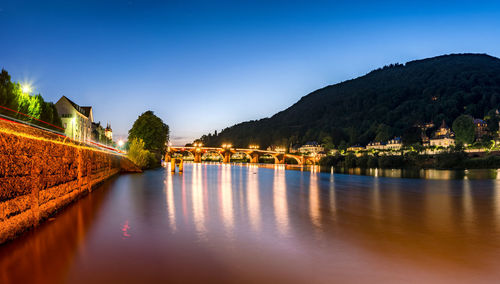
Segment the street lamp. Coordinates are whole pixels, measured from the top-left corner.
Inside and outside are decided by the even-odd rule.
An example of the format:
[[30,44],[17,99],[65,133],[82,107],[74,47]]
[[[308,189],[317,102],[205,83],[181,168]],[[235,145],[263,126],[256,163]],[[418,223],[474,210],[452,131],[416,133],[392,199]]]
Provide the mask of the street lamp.
[[22,92],[26,94],[30,94],[32,90],[30,85],[26,83],[23,83],[21,86],[21,88]]
[[124,145],[124,141],[120,139],[120,141],[119,139],[117,143],[119,148],[120,148]]

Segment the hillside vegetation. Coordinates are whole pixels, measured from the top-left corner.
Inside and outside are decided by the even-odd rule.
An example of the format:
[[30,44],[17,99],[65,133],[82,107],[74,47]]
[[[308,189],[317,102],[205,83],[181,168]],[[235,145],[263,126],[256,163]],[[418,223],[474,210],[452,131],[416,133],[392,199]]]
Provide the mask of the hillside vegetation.
[[[58,131],[61,131],[62,125],[61,120],[53,103],[49,102],[45,102],[43,98],[40,94],[32,95],[26,92],[23,92],[21,84],[17,82],[12,82],[10,76],[6,70],[2,69],[0,73],[0,114],[6,116],[25,121]],[[47,123],[39,122],[41,120]],[[54,127],[49,124],[51,124],[57,127]]]
[[[500,106],[500,59],[485,54],[455,54],[408,62],[404,64],[393,64],[373,71],[361,77],[319,89],[303,97],[296,103],[287,109],[276,114],[269,118],[245,122],[226,128],[222,132],[206,135],[201,138],[205,145],[216,146],[228,141],[237,146],[247,146],[255,142],[263,147],[271,145],[282,145],[299,144],[312,140],[331,145],[344,145],[365,144],[374,140],[383,141],[395,136],[414,137],[414,124],[433,121],[438,127],[443,119],[449,126],[460,114],[467,114],[477,118],[486,118]],[[497,122],[489,121],[490,127],[499,127]]]

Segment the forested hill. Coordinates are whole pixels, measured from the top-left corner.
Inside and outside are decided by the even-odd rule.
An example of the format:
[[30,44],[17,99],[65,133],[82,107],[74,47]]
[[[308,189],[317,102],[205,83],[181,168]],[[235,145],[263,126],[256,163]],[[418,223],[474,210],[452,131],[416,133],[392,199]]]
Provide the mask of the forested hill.
[[313,140],[336,145],[343,143],[352,145],[357,144],[363,145],[373,140],[386,140],[394,136],[405,135],[415,124],[433,121],[439,125],[443,119],[449,126],[456,117],[462,114],[469,114],[476,118],[483,118],[500,106],[500,59],[485,54],[453,54],[409,62],[405,64],[393,64],[373,71],[361,77],[319,89],[303,97],[296,103],[287,109],[276,114],[269,118],[241,123],[225,129],[220,133],[205,135],[201,139],[207,145],[216,146],[228,141],[237,146],[247,146],[252,143],[257,143],[262,146],[298,144]]

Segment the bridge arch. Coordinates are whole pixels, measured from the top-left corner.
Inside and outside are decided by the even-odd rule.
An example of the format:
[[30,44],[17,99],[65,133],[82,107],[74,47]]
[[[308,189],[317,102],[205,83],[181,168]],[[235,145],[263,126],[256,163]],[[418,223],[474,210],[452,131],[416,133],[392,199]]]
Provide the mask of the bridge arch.
[[261,158],[265,160],[268,159],[273,159],[275,164],[276,164],[280,161],[279,160],[275,154],[269,153],[261,153],[260,155],[259,153],[258,160],[262,159]]
[[233,151],[235,152],[231,152],[231,159],[233,159],[233,156],[238,155],[240,155],[245,156],[250,162],[252,159],[252,158],[250,154],[244,151]]
[[202,154],[202,160],[207,160],[207,157],[210,155],[214,155],[219,156],[221,161],[225,158],[224,157],[219,151],[214,150],[210,150],[205,152]]
[[283,158],[287,159],[285,158],[294,159],[297,163],[298,165],[302,165],[303,163],[303,162],[302,158],[295,155],[285,155],[285,157]]
[[181,151],[179,152],[182,156],[184,158],[188,157],[194,159],[195,157],[194,153],[190,152],[192,151],[186,150],[185,151]]

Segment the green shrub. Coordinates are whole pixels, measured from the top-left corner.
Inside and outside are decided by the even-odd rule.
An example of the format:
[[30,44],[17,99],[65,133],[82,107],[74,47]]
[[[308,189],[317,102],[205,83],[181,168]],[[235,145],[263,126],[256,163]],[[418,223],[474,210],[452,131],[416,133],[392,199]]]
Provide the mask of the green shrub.
[[436,155],[435,163],[435,167],[438,168],[461,168],[464,166],[463,163],[466,159],[467,158],[465,153],[460,151],[449,151],[451,152],[447,152],[441,153]]
[[143,149],[145,148],[145,144],[143,140],[141,139],[135,138],[131,141],[130,146],[130,148],[128,154],[129,159],[135,164],[142,169],[144,169],[148,167],[153,163],[155,158],[153,153],[151,153],[147,150]]
[[498,156],[487,156],[485,157],[468,159],[463,162],[463,166],[466,168],[474,169],[475,168],[500,168],[500,157]]
[[349,153],[346,157],[345,155],[344,166],[346,168],[354,168],[356,165],[356,157],[353,153]]
[[369,156],[365,154],[363,154],[363,155],[357,158],[356,161],[356,166],[362,168],[367,168],[368,166],[368,162]]
[[405,164],[404,162],[404,158],[401,156],[392,156],[386,155],[388,156],[382,156],[378,158],[378,166],[381,168],[403,168]]

